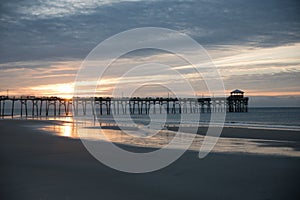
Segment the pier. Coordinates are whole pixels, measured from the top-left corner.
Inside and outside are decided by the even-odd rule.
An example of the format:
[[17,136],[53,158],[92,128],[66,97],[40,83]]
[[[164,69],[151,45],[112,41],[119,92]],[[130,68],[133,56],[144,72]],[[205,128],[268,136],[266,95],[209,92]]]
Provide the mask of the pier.
[[125,98],[97,97],[74,97],[71,99],[56,97],[46,97],[24,96],[18,97],[0,96],[0,117],[9,116],[14,117],[16,114],[16,106],[18,106],[20,116],[30,117],[41,116],[68,116],[72,114],[75,115],[86,115],[87,111],[91,111],[93,115],[120,115],[124,114],[139,115],[154,113],[152,114],[160,114],[164,113],[169,114],[194,113],[228,112],[248,112],[248,97],[244,97],[244,92],[240,90],[235,90],[231,92],[229,97],[225,98],[220,97],[198,98],[179,98],[147,97],[143,98],[139,97]]

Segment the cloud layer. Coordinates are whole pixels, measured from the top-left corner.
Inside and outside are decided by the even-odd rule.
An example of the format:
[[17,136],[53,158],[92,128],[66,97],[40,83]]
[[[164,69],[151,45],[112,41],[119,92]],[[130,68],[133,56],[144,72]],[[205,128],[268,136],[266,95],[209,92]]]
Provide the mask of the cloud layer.
[[0,62],[51,58],[55,57],[71,57],[82,58],[97,44],[108,37],[121,31],[136,27],[155,26],[168,28],[184,32],[190,35],[202,45],[218,45],[222,44],[239,45],[247,45],[259,47],[283,45],[298,42],[300,38],[300,27],[298,11],[300,7],[298,1],[287,0],[245,1],[232,0],[226,1],[217,0],[207,1],[132,1],[100,1],[90,0],[86,1],[54,0],[39,1],[31,0],[21,1],[1,1],[1,14],[0,23],[1,33]]
[[[300,2],[292,0],[267,0],[263,1],[257,0],[248,1],[232,0],[225,1],[217,0],[166,1],[158,0],[145,1],[141,0],[122,1],[118,0],[105,0],[101,1],[91,0],[3,0],[0,4],[0,51],[0,75],[1,85],[0,92],[7,88],[14,90],[22,88],[29,93],[31,88],[37,85],[72,83],[81,61],[98,43],[115,34],[133,28],[149,26],[161,27],[173,29],[187,34],[206,47],[223,76],[226,88],[230,90],[236,87],[244,89],[253,95],[299,95],[300,55],[300,15],[298,11],[300,7]],[[142,54],[129,57],[125,59],[138,63],[140,58],[146,55]],[[157,60],[170,59],[169,55],[157,54]],[[177,63],[179,69],[188,71],[190,67]],[[18,79],[11,80],[12,76]],[[153,59],[152,54],[148,57]]]

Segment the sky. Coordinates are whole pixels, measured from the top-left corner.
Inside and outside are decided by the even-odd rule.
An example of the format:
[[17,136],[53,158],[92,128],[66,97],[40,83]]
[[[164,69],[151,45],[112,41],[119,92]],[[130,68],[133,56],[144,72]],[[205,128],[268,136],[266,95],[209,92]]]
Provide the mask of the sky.
[[[9,95],[56,95],[67,96],[71,94],[74,81],[82,62],[91,51],[102,41],[116,34],[133,28],[150,27],[162,27],[178,31],[191,37],[206,49],[223,80],[226,93],[238,88],[245,91],[245,95],[250,96],[250,106],[300,106],[300,16],[299,12],[300,4],[298,0],[253,0],[249,1],[235,0],[193,0],[189,1],[137,0],[126,1],[116,0],[106,0],[100,1],[90,0],[1,0],[0,6],[0,95],[6,95],[8,90]],[[138,64],[148,60],[172,62],[178,69],[185,69],[186,64],[166,52],[139,53],[122,56],[111,72],[113,76],[106,79],[107,85],[99,95],[103,95],[113,84],[118,76],[118,69],[124,68],[125,63]],[[196,93],[201,96],[204,92],[200,90]]]

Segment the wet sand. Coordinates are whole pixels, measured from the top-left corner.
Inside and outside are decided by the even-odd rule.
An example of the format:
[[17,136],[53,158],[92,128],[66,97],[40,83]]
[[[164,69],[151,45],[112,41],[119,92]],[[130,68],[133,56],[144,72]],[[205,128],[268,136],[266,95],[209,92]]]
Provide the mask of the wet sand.
[[[300,134],[298,131],[288,130],[278,130],[266,129],[250,128],[228,127],[224,127],[222,133],[219,137],[226,138],[236,138],[255,139],[270,140],[287,141],[300,142]],[[197,134],[201,135],[205,135],[207,131],[207,127],[200,127],[198,128],[198,132]],[[182,127],[181,130],[182,131],[189,133],[193,133],[193,129],[192,129],[188,127]],[[168,127],[169,130],[172,130],[177,131],[179,127]]]
[[[300,183],[300,158],[296,157],[261,155],[255,155],[236,153],[211,153],[205,158],[200,160],[196,152],[188,151],[178,160],[169,166],[156,172],[141,174],[128,174],[111,169],[99,162],[90,155],[79,140],[55,136],[27,127],[28,125],[54,123],[56,122],[21,120],[0,120],[0,141],[1,177],[0,181],[1,187],[0,199],[106,199],[239,199],[300,199],[300,193],[298,189]],[[246,128],[238,133],[251,135]],[[143,148],[126,146],[134,151]],[[236,130],[225,129],[233,134]],[[264,135],[263,132],[258,133],[256,129],[256,134]],[[293,135],[288,141],[294,141]]]

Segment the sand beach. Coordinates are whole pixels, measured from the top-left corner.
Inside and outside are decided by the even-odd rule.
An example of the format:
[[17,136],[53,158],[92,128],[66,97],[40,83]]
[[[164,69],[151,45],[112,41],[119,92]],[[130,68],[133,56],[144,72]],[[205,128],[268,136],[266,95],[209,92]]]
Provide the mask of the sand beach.
[[[166,168],[151,173],[137,174],[132,174],[116,171],[102,164],[89,154],[79,139],[55,136],[32,128],[30,126],[47,125],[58,122],[53,121],[17,120],[0,120],[0,127],[1,185],[1,199],[125,199],[257,199],[299,199],[300,195],[298,188],[300,181],[299,169],[300,165],[300,156],[286,156],[259,154],[213,152],[203,159],[199,159],[196,151],[188,151],[179,159]],[[263,131],[259,133],[268,137],[268,132]],[[127,146],[125,147],[130,149],[143,148]],[[224,129],[229,133],[235,134],[229,129]],[[298,145],[295,151],[300,150]],[[242,132],[247,134],[246,129]],[[286,134],[283,131],[280,135]],[[291,136],[291,140],[296,139]]]

